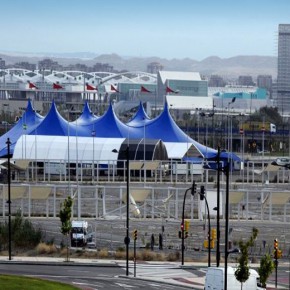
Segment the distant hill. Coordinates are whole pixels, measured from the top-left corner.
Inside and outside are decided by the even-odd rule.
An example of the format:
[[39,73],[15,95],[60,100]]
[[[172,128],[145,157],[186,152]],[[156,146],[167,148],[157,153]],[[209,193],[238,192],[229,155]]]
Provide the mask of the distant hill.
[[45,53],[34,54],[8,53],[0,53],[0,57],[5,60],[7,65],[12,65],[17,62],[26,61],[31,63],[35,63],[45,58],[50,58],[63,65],[74,64],[79,63],[91,66],[96,63],[107,63],[113,66],[115,70],[142,71],[147,71],[147,65],[152,62],[159,62],[164,66],[164,70],[177,71],[196,71],[207,76],[214,74],[216,74],[227,77],[236,77],[240,75],[250,75],[255,77],[260,74],[270,74],[275,80],[277,73],[277,57],[269,56],[237,56],[229,58],[221,58],[214,55],[200,61],[194,60],[189,58],[181,59],[168,59],[156,57],[123,57],[116,54],[108,54],[98,55],[90,52],[68,53],[56,54],[58,53],[43,54]]

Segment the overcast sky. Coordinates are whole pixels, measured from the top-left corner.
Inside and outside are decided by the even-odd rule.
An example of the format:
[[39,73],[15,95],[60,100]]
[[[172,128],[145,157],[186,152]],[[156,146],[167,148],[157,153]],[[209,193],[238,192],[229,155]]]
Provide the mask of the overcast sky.
[[169,59],[178,58],[188,58],[201,60],[209,56],[217,56],[224,58],[240,55],[258,55],[277,56],[277,43],[278,23],[290,23],[290,0],[171,0],[25,0],[1,0],[0,27],[0,52],[43,52],[47,53],[82,52],[92,52],[98,54],[109,54],[114,53],[124,56],[138,56],[145,57],[156,56]]

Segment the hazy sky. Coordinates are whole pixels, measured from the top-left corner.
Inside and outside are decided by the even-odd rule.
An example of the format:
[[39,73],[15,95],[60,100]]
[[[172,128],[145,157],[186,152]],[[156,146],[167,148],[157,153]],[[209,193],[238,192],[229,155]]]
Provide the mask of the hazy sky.
[[156,56],[169,59],[176,58],[180,59],[188,57],[193,59],[200,60],[212,55],[226,58],[238,55],[260,55],[277,56],[277,41],[278,23],[290,23],[290,0],[180,0],[176,1],[170,0],[63,0],[1,0],[0,29],[0,51],[29,52],[93,52],[99,54],[107,54],[114,53],[124,56],[139,56],[143,57]]

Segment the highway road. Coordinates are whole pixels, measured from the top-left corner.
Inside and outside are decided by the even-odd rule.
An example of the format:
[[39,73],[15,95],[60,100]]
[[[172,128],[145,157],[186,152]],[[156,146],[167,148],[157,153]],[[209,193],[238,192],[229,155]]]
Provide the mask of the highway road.
[[73,285],[82,289],[90,290],[91,289],[128,289],[132,290],[137,289],[150,289],[179,290],[189,289],[182,286],[165,284],[154,281],[148,281],[140,279],[128,278],[125,275],[125,270],[120,267],[110,267],[106,266],[102,267],[100,266],[96,267],[92,266],[69,266],[56,264],[54,265],[47,265],[9,264],[0,264],[0,273],[5,274],[10,274],[22,276],[28,276],[36,278],[58,281]]

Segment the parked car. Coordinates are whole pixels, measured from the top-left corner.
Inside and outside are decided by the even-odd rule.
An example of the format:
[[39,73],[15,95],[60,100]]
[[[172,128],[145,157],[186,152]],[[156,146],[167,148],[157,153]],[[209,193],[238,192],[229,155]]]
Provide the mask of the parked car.
[[289,170],[290,166],[290,158],[281,157],[276,159],[270,164],[274,165],[288,168]]

